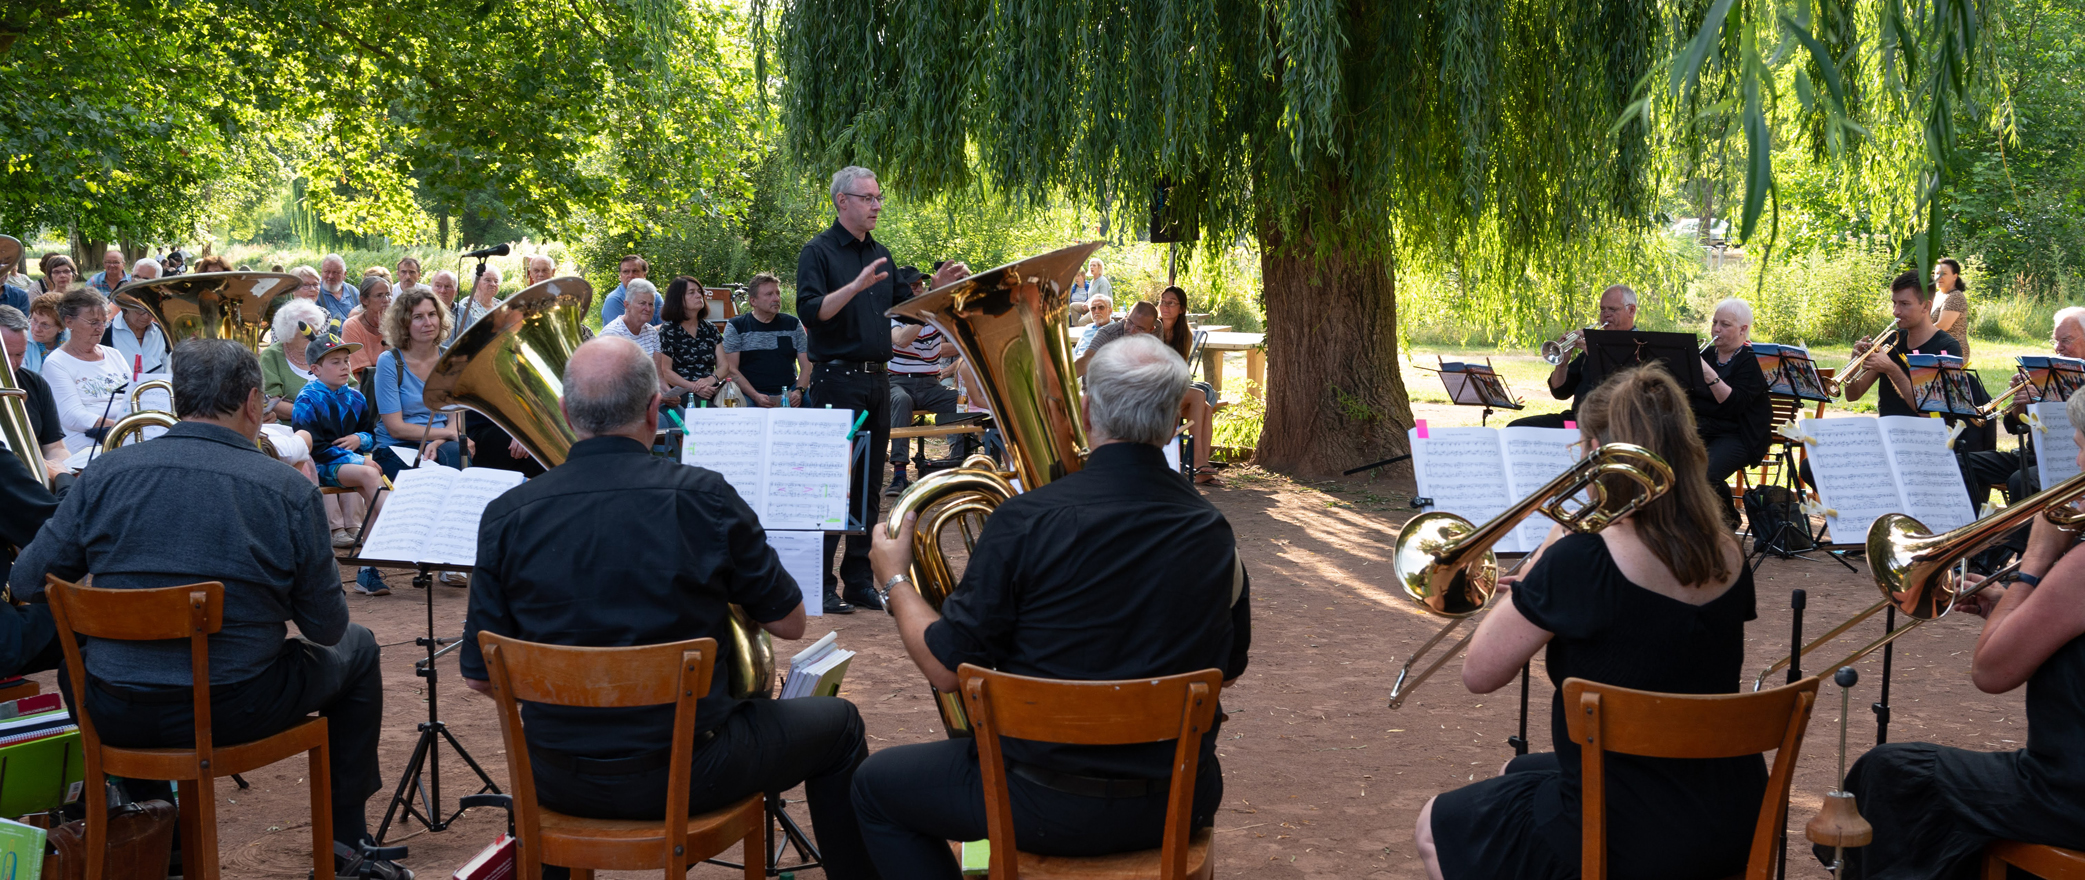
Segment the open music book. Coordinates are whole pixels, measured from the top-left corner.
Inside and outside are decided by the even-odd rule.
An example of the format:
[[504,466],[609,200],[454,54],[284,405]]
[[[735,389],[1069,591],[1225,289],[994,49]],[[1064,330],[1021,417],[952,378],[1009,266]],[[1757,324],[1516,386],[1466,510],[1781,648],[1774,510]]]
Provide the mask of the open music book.
[[846,529],[851,445],[847,438],[857,413],[850,410],[798,408],[709,407],[684,409],[685,436],[682,463],[708,468],[723,476],[757,514],[764,528],[775,530],[839,531]]
[[1834,543],[1864,543],[1871,522],[1886,513],[1909,514],[1935,534],[1969,523],[1975,516],[1959,467],[1947,443],[1949,427],[1939,419],[1904,416],[1848,417],[1797,420],[1796,432],[1803,440]]
[[[1572,466],[1580,456],[1575,446],[1582,438],[1577,430],[1522,427],[1494,428],[1427,428],[1422,422],[1409,431],[1418,495],[1433,502],[1426,508],[1459,515],[1479,526]],[[1538,513],[1524,521],[1493,548],[1501,552],[1531,552],[1538,548],[1554,523]]]
[[2028,422],[2036,456],[2037,477],[2040,488],[2046,489],[2081,472],[2075,460],[2078,452],[2074,430],[2067,415],[2066,404],[2057,399],[2029,405]]
[[811,646],[793,656],[790,661],[780,698],[787,699],[808,696],[836,696],[840,683],[855,652],[837,648],[836,644],[837,632],[830,632]]
[[475,563],[479,523],[486,506],[500,495],[523,482],[523,476],[517,472],[488,468],[453,469],[446,467],[422,467],[400,471],[394,490],[383,497],[382,506],[358,556],[369,561],[460,566],[469,567]]

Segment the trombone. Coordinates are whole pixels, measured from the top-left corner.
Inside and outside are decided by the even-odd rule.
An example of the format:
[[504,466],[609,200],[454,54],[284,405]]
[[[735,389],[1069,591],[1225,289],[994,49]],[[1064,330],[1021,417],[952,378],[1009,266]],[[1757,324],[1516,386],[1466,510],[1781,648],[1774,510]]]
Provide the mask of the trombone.
[[1865,548],[1883,599],[1761,672],[1753,684],[1757,691],[1769,677],[1889,606],[1914,619],[1824,668],[1836,669],[1853,663],[1925,623],[1948,614],[1963,600],[2018,568],[2017,562],[1964,589],[1964,578],[1952,571],[1972,556],[2001,541],[2017,527],[2039,514],[2063,530],[2074,532],[2085,527],[2085,512],[2065,508],[2085,495],[2085,474],[2076,475],[1992,515],[1936,536],[1911,516],[1890,513],[1870,525]]
[[1893,324],[1886,332],[1876,339],[1868,348],[1859,350],[1837,374],[1833,379],[1827,380],[1826,392],[1835,397],[1841,396],[1846,388],[1864,376],[1867,370],[1866,363],[1867,356],[1879,347],[1886,349],[1893,344],[1901,329]]
[[2001,410],[2008,399],[2023,392],[2028,392],[2028,400],[2032,402],[2040,397],[2024,369],[2017,373],[2011,386],[1978,408],[1977,415],[1971,420],[1980,424],[1997,415]]
[[[1465,620],[1488,604],[1497,586],[1496,558],[1490,547],[1538,510],[1563,526],[1582,533],[1595,533],[1667,492],[1675,481],[1669,465],[1658,455],[1639,445],[1609,442],[1480,527],[1458,515],[1442,512],[1424,512],[1407,523],[1394,543],[1392,565],[1403,591],[1426,611],[1453,619],[1406,660],[1392,687],[1388,706],[1395,709],[1471,639],[1474,631],[1413,677],[1412,666]],[[1612,475],[1633,481],[1640,490],[1623,499],[1598,478]],[[1566,507],[1567,502],[1584,493],[1591,500],[1575,508]]]
[[1604,329],[1612,323],[1603,321],[1598,327],[1585,328],[1569,331],[1557,339],[1545,342],[1541,348],[1541,353],[1544,360],[1553,366],[1561,364],[1569,355],[1571,347],[1579,342],[1586,329]]

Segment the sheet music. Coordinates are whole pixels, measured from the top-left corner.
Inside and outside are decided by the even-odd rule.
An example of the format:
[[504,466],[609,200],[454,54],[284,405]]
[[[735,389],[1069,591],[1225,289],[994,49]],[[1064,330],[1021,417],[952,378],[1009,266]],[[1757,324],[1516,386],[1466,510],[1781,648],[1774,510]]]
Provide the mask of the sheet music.
[[852,410],[742,407],[686,409],[683,463],[716,469],[754,509],[764,527],[773,530],[841,531],[846,527],[851,442],[846,438],[856,416]]
[[[154,387],[139,396],[138,411],[156,410],[170,413],[175,411],[170,392],[166,389]],[[137,378],[137,384],[155,381],[172,381],[171,372],[141,373]]]
[[768,544],[776,551],[783,567],[797,583],[801,591],[807,616],[822,616],[823,570],[831,564],[827,559],[825,566],[820,564],[823,548],[823,533],[815,531],[787,531],[771,530],[766,532]]
[[685,435],[682,456],[683,463],[704,467],[720,473],[751,505],[758,494],[764,471],[767,410],[748,407],[687,409],[684,413]]
[[1888,513],[1904,512],[1906,505],[1897,487],[1889,456],[1876,453],[1882,449],[1881,430],[1877,419],[1865,417],[1841,417],[1821,419],[1799,419],[1796,426],[1801,435],[1816,441],[1804,443],[1834,542],[1858,543],[1864,540],[1869,527],[1876,518]]
[[1902,416],[1877,418],[1884,446],[1889,454],[1896,481],[1905,503],[1901,511],[1917,519],[1934,534],[1968,524],[1975,516],[1956,457],[1947,446],[1948,427],[1942,420]]
[[469,566],[474,564],[479,523],[485,508],[492,500],[523,481],[521,473],[488,468],[456,469],[437,467],[400,471],[393,491],[388,493],[359,555],[365,559],[413,563]]
[[[1432,428],[1423,439],[1416,428],[1408,430],[1418,494],[1434,502],[1426,510],[1453,513],[1478,526],[1498,515],[1516,498],[1511,493],[1499,430],[1481,428]],[[1522,551],[1517,533],[1501,540],[1495,549],[1502,552]]]
[[2069,422],[2065,402],[2050,401],[2030,405],[2029,412],[2032,418],[2030,429],[2036,455],[2037,480],[2040,488],[2046,489],[2081,472],[2076,462],[2078,450],[2073,426]]
[[[1526,497],[1575,464],[1580,455],[1575,447],[1582,437],[1579,431],[1567,429],[1521,427],[1508,427],[1499,430],[1507,467],[1509,496],[1516,501]],[[1515,534],[1524,552],[1530,552],[1539,547],[1555,522],[1540,513],[1530,516],[1515,528]]]

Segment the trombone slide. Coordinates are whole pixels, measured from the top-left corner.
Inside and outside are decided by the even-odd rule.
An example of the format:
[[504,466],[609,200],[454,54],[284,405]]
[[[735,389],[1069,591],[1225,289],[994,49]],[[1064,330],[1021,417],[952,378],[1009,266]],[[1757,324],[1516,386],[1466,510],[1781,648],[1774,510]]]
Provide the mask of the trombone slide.
[[1414,664],[1463,623],[1465,618],[1457,618],[1450,621],[1418,649],[1402,666],[1390,692],[1388,708],[1399,709],[1411,690],[1415,690],[1427,680],[1450,659],[1458,654],[1475,637],[1475,628],[1463,635],[1451,648],[1440,655],[1414,677],[1411,672]]

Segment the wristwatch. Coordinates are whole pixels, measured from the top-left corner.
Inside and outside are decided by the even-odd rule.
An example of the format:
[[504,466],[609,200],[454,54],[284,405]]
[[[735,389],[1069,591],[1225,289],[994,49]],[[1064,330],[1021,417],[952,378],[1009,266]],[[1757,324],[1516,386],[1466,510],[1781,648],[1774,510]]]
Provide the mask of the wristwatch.
[[909,577],[905,574],[899,574],[891,577],[876,591],[880,602],[887,615],[894,616],[890,600],[890,594],[897,584],[909,582]]

